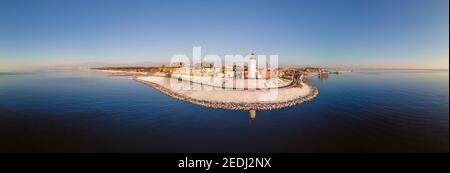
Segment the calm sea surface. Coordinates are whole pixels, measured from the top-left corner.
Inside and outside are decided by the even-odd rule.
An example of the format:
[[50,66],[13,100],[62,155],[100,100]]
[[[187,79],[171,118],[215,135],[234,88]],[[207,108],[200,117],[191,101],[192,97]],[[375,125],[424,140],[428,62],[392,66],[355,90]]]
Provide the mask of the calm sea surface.
[[449,152],[449,71],[365,71],[331,75],[325,79],[311,78],[310,82],[319,88],[320,95],[311,101],[291,108],[269,111],[257,111],[255,120],[251,123],[248,112],[206,108],[173,99],[150,87],[132,80],[114,77],[107,74],[85,71],[43,71],[30,73],[0,73],[0,152]]

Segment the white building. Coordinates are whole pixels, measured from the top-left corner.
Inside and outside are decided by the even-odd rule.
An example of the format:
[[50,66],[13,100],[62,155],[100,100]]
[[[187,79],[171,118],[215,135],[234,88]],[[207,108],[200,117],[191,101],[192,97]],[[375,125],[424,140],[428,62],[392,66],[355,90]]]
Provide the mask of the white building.
[[257,69],[256,64],[256,55],[252,52],[250,55],[248,65],[248,78],[256,78]]

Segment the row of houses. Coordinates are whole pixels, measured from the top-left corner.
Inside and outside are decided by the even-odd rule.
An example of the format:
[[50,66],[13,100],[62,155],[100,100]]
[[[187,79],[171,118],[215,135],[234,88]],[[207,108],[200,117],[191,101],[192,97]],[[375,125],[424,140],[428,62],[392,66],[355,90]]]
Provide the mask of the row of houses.
[[[177,73],[188,75],[203,76],[208,76],[223,77],[228,78],[245,79],[250,78],[249,71],[246,67],[247,66],[242,67],[238,66],[228,66],[216,67],[211,66],[207,67],[198,68],[188,67],[180,67],[174,72]],[[270,78],[276,76],[276,74],[277,70],[274,70],[270,68],[263,68],[261,69],[256,69],[256,72],[255,77],[260,79],[265,78],[269,79]]]

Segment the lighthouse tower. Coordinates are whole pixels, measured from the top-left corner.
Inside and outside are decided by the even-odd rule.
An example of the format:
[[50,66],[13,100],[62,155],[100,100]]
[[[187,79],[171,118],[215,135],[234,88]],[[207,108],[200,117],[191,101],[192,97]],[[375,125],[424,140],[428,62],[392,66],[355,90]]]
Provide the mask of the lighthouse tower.
[[256,78],[257,69],[256,64],[256,55],[252,52],[250,55],[248,65],[248,78]]

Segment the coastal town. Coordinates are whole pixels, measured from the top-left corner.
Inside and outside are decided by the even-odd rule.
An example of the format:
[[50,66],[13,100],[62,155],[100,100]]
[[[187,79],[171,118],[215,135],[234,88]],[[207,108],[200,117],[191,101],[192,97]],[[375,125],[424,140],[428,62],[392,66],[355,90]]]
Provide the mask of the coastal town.
[[[204,65],[198,65],[195,67],[188,67],[178,64],[179,65],[169,66],[163,65],[159,66],[145,67],[138,66],[130,67],[102,67],[92,68],[92,70],[109,73],[113,75],[119,76],[123,75],[130,76],[154,76],[152,75],[171,77],[171,75],[177,72],[184,72],[184,74],[188,74],[191,76],[211,76],[227,78],[247,78],[245,74],[247,74],[247,66],[239,67],[241,66],[229,66],[215,67],[210,64]],[[260,70],[261,74],[257,77],[262,78],[263,73],[267,79],[277,76],[278,78],[287,79],[289,80],[293,78],[295,73],[298,73],[305,76],[318,76],[325,77],[329,75],[335,74],[339,74],[345,72],[352,72],[348,70],[342,71],[330,71],[324,68],[310,67],[277,67],[279,68],[263,69]],[[245,73],[242,76],[242,70]],[[306,78],[303,79],[306,81]]]

